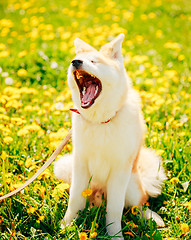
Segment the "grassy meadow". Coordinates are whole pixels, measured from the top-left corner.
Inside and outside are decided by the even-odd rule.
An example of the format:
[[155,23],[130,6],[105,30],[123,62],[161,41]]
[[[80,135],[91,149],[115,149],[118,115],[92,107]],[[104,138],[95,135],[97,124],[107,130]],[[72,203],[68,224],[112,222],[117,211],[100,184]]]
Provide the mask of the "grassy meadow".
[[[125,66],[129,75],[132,79],[135,88],[139,91],[142,101],[142,108],[148,130],[145,137],[145,145],[155,149],[158,155],[162,157],[167,176],[161,196],[156,199],[150,199],[145,205],[158,212],[164,220],[165,228],[157,229],[155,222],[151,220],[147,220],[137,211],[136,206],[124,210],[122,222],[125,239],[158,240],[162,239],[171,240],[191,240],[191,153],[191,99],[191,0],[99,0],[95,1],[87,0],[0,0],[0,196],[19,187],[39,169],[63,139],[71,127],[71,114],[69,110],[72,106],[71,94],[67,84],[67,69],[75,53],[73,43],[75,38],[79,37],[98,49],[104,44],[122,32],[126,35],[123,45],[123,51]],[[79,213],[79,217],[72,224],[64,230],[60,230],[60,223],[65,213],[67,206],[69,185],[55,179],[51,165],[40,177],[20,193],[10,198],[0,202],[0,240],[18,240],[31,239],[35,240],[88,239],[111,239],[106,233],[105,226],[106,204],[103,200],[102,206],[89,209],[88,200],[85,210]],[[72,145],[69,141],[62,153],[72,152]],[[84,197],[90,192],[86,191]]]

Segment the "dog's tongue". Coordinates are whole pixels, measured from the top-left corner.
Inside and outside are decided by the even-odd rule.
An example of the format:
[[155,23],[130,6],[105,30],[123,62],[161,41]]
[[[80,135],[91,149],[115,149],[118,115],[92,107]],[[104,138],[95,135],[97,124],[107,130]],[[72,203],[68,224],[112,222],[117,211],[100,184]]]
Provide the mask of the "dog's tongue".
[[94,100],[96,93],[96,86],[98,85],[94,84],[90,84],[89,86],[85,87],[84,88],[82,92],[81,99],[81,106],[84,108],[90,107],[88,106],[91,105]]

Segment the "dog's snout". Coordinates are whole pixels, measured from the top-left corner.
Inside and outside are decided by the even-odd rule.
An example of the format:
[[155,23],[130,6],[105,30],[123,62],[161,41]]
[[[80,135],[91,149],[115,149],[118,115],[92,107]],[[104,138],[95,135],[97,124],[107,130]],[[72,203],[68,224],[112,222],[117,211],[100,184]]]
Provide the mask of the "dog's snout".
[[83,63],[83,61],[81,60],[74,60],[73,59],[72,64],[77,70]]

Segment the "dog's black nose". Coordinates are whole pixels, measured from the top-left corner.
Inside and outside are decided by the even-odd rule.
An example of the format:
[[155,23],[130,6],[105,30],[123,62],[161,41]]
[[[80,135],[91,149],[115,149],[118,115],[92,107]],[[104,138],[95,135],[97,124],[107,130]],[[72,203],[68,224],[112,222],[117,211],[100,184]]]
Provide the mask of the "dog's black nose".
[[74,60],[73,59],[72,64],[77,70],[83,63],[83,61],[79,60]]

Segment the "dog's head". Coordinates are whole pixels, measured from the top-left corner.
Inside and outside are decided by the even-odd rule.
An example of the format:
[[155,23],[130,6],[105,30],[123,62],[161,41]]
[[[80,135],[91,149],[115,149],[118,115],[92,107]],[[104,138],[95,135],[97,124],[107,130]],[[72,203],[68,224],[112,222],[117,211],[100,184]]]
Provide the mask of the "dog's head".
[[114,39],[111,42],[106,44],[98,51],[80,39],[79,38],[75,39],[76,57],[72,61],[69,67],[68,72],[68,84],[72,91],[72,96],[75,106],[82,115],[85,118],[90,121],[100,123],[108,120],[115,116],[116,112],[120,109],[123,103],[127,90],[128,80],[123,63],[123,58],[121,52],[121,47],[124,36],[124,34],[120,34]]

